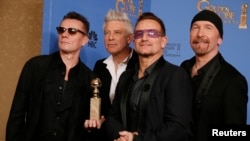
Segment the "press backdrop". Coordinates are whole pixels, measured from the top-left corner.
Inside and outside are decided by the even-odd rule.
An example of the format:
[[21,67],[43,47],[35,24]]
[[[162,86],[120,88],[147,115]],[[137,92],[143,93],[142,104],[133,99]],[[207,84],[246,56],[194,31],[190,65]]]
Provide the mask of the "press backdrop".
[[[220,15],[223,20],[224,26],[224,32],[223,43],[220,47],[220,51],[226,60],[236,67],[247,79],[249,88],[250,80],[250,66],[249,62],[250,58],[250,43],[249,16],[250,12],[247,11],[250,3],[249,0],[171,0],[173,1],[167,0],[44,0],[43,30],[42,37],[42,45],[41,54],[48,54],[57,50],[57,35],[55,27],[59,25],[61,19],[68,11],[76,11],[86,16],[91,24],[90,33],[89,31],[90,41],[81,51],[81,60],[92,69],[96,60],[109,56],[105,49],[103,43],[103,20],[105,15],[109,9],[114,9],[126,12],[129,16],[134,24],[136,19],[140,14],[141,12],[150,11],[161,17],[165,24],[169,41],[165,49],[164,56],[165,59],[179,66],[182,61],[191,57],[194,55],[189,45],[189,35],[190,23],[194,15],[200,10],[210,8]],[[248,104],[248,123],[250,123],[250,104]],[[242,14],[246,16],[245,20],[241,19]]]

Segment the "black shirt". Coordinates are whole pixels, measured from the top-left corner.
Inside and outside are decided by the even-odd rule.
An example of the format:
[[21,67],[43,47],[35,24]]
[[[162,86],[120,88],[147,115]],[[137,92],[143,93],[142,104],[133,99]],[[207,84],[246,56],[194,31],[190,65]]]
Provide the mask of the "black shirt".
[[37,133],[39,140],[44,141],[62,141],[67,139],[64,135],[66,135],[65,130],[67,126],[68,121],[72,106],[73,92],[77,83],[77,78],[79,70],[79,63],[73,68],[70,70],[68,80],[64,80],[66,68],[60,57],[56,58],[55,56],[56,61],[51,61],[56,63],[50,65],[46,81],[44,90],[43,99],[42,111],[40,117],[38,131]]
[[144,75],[142,78],[138,78],[138,71],[139,69],[137,65],[136,68],[136,72],[133,77],[132,89],[131,89],[128,107],[127,110],[128,108],[127,116],[128,120],[127,124],[128,130],[133,132],[134,131],[140,131],[140,127],[139,127],[140,122],[137,122],[141,120],[142,119],[138,119],[139,117],[139,112],[146,113],[146,111],[139,111],[143,108],[139,106],[140,102],[141,96],[143,92],[144,91],[147,84],[144,84],[145,81],[147,77],[148,77],[155,67],[158,61],[157,61],[154,63],[145,70]]
[[[194,94],[196,94],[198,89],[199,89],[201,83],[204,77],[208,71],[209,69],[216,60],[219,59],[220,55],[219,52],[213,59],[208,62],[208,63],[198,70],[198,74],[192,77],[191,80]],[[192,59],[183,66],[181,67],[185,68],[185,69],[189,74],[191,77],[192,69],[192,68],[195,63],[195,58],[193,57]]]
[[[198,74],[192,77],[191,79],[192,87],[194,95],[193,106],[193,115],[194,121],[195,121],[199,120],[200,116],[201,109],[202,103],[205,97],[205,93],[210,89],[206,88],[208,87],[208,82],[207,82],[203,84],[207,84],[202,86],[201,85],[207,73],[209,75],[209,70],[212,69],[214,63],[216,63],[219,59],[220,61],[220,53],[218,53],[215,57],[211,59],[208,63],[198,70]],[[186,61],[181,65],[189,74],[191,77],[192,69],[192,68],[195,63],[195,57],[194,57],[187,61]],[[201,89],[201,96],[198,95],[198,90]],[[211,75],[216,75],[212,73]],[[212,76],[208,76],[209,77],[213,78],[212,77]]]

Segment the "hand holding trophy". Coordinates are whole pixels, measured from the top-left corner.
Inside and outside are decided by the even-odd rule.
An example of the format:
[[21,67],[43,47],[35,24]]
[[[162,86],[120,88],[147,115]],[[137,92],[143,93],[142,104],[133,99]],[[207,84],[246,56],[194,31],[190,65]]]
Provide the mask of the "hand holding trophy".
[[98,78],[96,78],[91,81],[91,86],[93,89],[93,96],[90,100],[90,119],[93,120],[93,119],[98,120],[100,119],[101,109],[101,99],[99,95],[99,90],[98,88],[102,86],[102,83],[100,79]]

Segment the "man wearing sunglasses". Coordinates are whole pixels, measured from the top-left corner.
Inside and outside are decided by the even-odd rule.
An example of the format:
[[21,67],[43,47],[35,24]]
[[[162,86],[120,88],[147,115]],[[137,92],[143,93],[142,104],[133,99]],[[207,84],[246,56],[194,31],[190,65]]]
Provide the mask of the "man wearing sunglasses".
[[166,61],[163,57],[163,52],[168,40],[165,31],[164,24],[161,19],[152,13],[146,12],[139,17],[135,26],[134,35],[134,41],[135,49],[139,57],[139,63],[132,69],[125,71],[121,76],[116,88],[116,94],[110,111],[107,117],[105,126],[110,140],[121,141],[186,141],[188,138],[191,120],[191,111],[192,95],[191,84],[188,76],[184,69],[181,68]]
[[10,113],[7,125],[6,136],[6,141],[15,141],[19,140],[26,141],[83,141],[87,132],[83,126],[84,122],[89,116],[89,101],[92,94],[90,83],[94,76],[93,72],[85,65],[81,61],[79,57],[81,49],[88,41],[89,23],[85,17],[75,12],[68,12],[63,18],[60,24],[56,29],[58,33],[58,43],[59,51],[55,52],[50,55],[45,55],[34,57],[25,64],[18,82]]

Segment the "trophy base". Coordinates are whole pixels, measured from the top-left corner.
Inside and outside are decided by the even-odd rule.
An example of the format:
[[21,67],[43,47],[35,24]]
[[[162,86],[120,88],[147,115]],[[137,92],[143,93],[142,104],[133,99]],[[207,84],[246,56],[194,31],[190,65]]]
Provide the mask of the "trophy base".
[[92,119],[99,120],[101,115],[100,116],[101,111],[100,113],[101,109],[101,98],[95,97],[94,97],[89,100],[91,100],[90,103],[90,119]]

